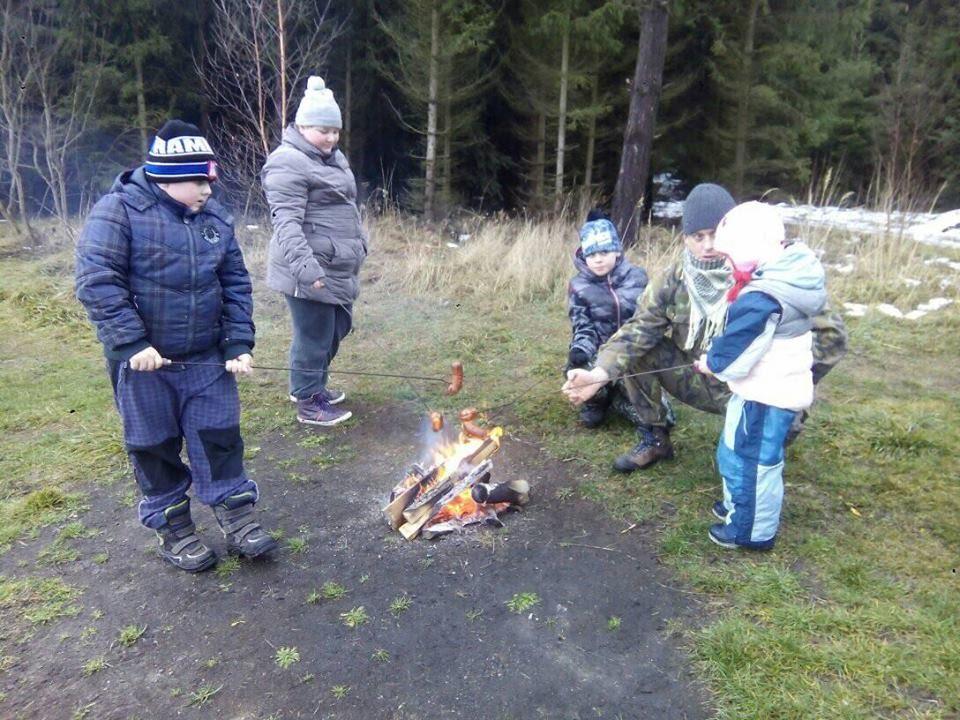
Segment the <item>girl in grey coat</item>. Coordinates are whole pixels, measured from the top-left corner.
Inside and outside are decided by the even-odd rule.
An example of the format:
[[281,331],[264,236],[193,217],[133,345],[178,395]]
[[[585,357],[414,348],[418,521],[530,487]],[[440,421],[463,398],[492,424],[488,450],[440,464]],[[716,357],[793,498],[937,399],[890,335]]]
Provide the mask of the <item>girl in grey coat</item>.
[[311,76],[292,125],[284,130],[281,145],[271,153],[260,174],[272,215],[273,233],[270,243],[267,286],[284,294],[290,310],[293,330],[290,352],[290,396],[297,404],[297,419],[303,423],[326,426],[336,425],[352,416],[350,412],[333,406],[345,400],[345,393],[327,388],[328,368],[352,324],[352,305],[359,293],[359,271],[367,252],[367,242],[356,201],[356,182],[345,156],[336,147],[342,125],[340,110],[321,78]]

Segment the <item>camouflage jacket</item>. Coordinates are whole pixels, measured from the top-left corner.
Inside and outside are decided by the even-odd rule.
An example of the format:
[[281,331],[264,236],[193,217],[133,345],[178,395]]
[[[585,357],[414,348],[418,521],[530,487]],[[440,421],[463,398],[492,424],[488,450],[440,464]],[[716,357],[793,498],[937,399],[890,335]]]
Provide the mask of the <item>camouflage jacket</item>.
[[[655,279],[648,285],[635,313],[598,351],[597,365],[605,369],[613,381],[628,372],[632,362],[663,341],[673,344],[678,364],[691,363],[707,350],[697,345],[690,351],[684,350],[689,330],[690,299],[683,280],[682,263],[678,260],[667,272]],[[828,373],[846,353],[848,336],[842,318],[827,306],[813,321],[813,378],[815,383]]]

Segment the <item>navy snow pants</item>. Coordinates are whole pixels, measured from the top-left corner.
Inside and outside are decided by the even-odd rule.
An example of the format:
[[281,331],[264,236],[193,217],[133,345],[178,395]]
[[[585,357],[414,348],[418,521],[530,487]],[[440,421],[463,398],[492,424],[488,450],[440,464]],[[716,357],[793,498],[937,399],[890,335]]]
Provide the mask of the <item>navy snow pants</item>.
[[[183,500],[192,485],[195,498],[208,505],[215,505],[231,495],[250,492],[254,501],[258,498],[257,485],[246,476],[243,465],[243,444],[239,427],[240,407],[236,378],[225,370],[221,352],[213,351],[182,359],[190,361],[218,363],[220,367],[172,365],[154,372],[139,372],[130,369],[126,362],[110,361],[108,365],[116,404],[122,420],[125,445],[143,497],[139,505],[139,519],[145,526],[156,529],[165,523],[163,510]],[[181,451],[185,441],[190,467],[181,460]]]

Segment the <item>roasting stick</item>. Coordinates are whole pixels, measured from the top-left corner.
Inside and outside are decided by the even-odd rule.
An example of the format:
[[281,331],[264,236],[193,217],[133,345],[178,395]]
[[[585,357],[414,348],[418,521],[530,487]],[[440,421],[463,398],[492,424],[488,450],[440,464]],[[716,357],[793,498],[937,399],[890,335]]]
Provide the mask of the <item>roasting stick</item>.
[[[523,399],[529,391],[541,384],[548,382],[555,382],[555,378],[542,378],[536,380],[523,389],[515,398],[504,403],[495,406],[479,409],[478,412],[484,414],[489,414],[513,405]],[[688,363],[664,368],[621,375],[618,379],[648,375],[654,374],[692,367],[694,363]],[[595,381],[590,383],[586,383],[583,385],[603,385],[610,381]]]
[[[326,372],[333,374],[340,374],[394,378],[435,382],[440,382],[448,385],[447,394],[456,394],[461,389],[463,382],[463,365],[458,361],[451,364],[451,374],[450,378],[431,377],[412,375],[365,371],[347,370],[327,368]],[[299,372],[324,372],[324,369],[314,368],[296,368],[281,366],[251,365],[251,369],[264,370],[287,371],[295,370]],[[164,366],[176,365],[187,366],[200,366],[223,367],[225,363],[209,362],[200,362],[172,360],[164,358],[163,362]]]

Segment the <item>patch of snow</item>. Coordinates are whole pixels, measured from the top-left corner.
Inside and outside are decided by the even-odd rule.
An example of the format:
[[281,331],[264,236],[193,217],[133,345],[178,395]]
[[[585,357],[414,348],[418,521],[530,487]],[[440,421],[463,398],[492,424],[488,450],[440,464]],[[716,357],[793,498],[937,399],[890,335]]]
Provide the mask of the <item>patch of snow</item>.
[[259,229],[260,226],[255,224],[249,224],[244,227],[248,230],[255,230]]
[[954,301],[951,299],[940,297],[936,297],[925,303],[918,305],[918,310],[922,310],[927,312],[939,310],[952,304]]
[[924,264],[929,265],[944,265],[954,270],[960,271],[960,262],[951,261],[948,257],[938,257],[930,259],[924,261]]
[[453,242],[448,242],[447,241],[446,246],[450,248],[458,249],[461,246],[457,243]]
[[847,263],[842,265],[838,264],[829,264],[824,266],[831,269],[838,274],[845,275],[851,274],[855,269],[855,265],[851,263]]
[[917,287],[921,284],[920,280],[912,278],[902,278],[902,282],[909,287]]
[[653,203],[652,211],[655,217],[667,219],[677,219],[682,217],[683,201],[670,200],[668,201],[658,201]]
[[471,234],[467,233],[460,233],[457,237],[458,242],[461,243],[468,241],[471,237]]
[[911,311],[904,315],[904,318],[908,320],[916,320],[926,315],[928,313],[925,311],[920,309]]
[[881,303],[876,306],[876,310],[885,315],[899,319],[904,317],[903,313],[895,306],[885,303]]
[[960,248],[960,209],[941,213],[916,213],[871,211],[864,208],[844,208],[832,206],[791,205],[781,202],[777,207],[781,210],[784,221],[788,223],[840,228],[849,232],[872,234],[887,232],[896,234],[901,233],[919,242],[951,248]]
[[867,305],[848,302],[844,302],[843,306],[846,311],[845,314],[851,317],[864,317],[868,309]]

